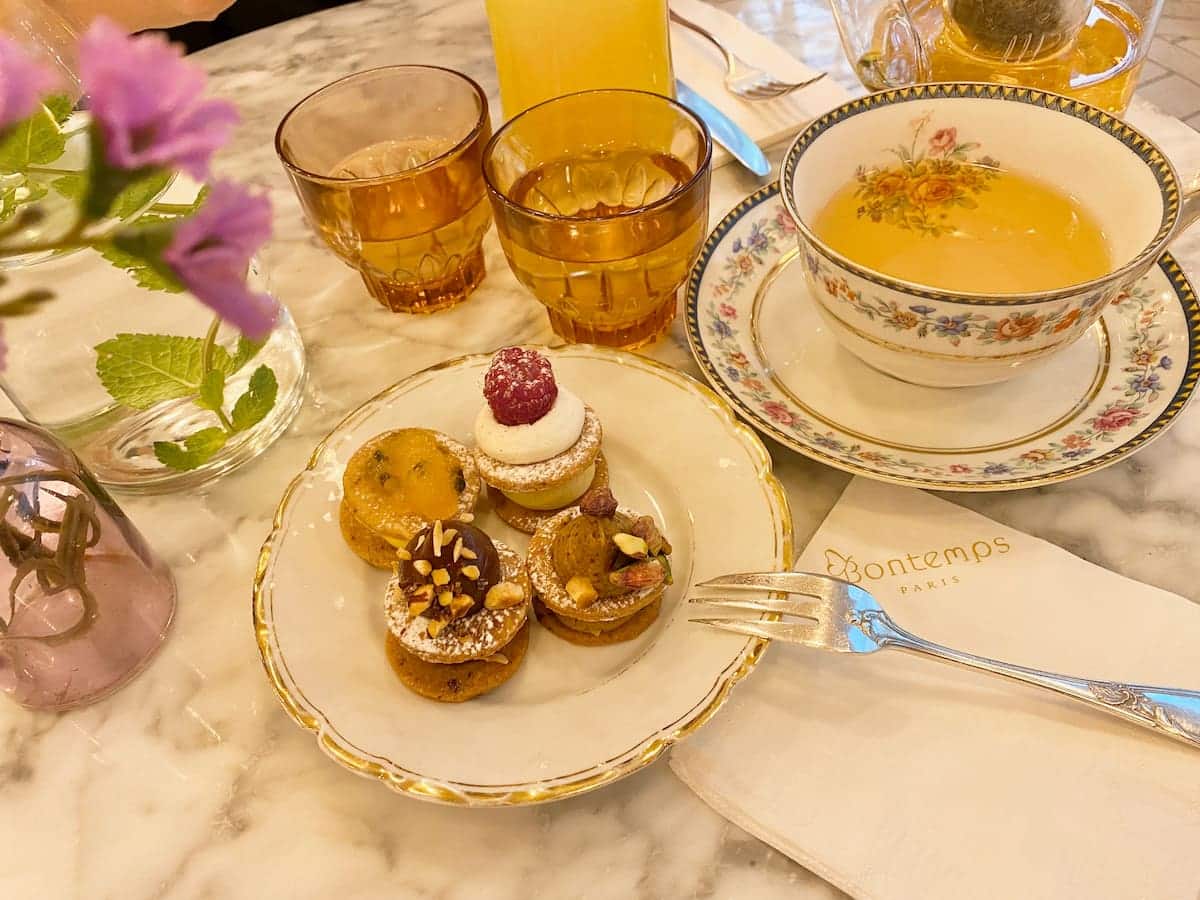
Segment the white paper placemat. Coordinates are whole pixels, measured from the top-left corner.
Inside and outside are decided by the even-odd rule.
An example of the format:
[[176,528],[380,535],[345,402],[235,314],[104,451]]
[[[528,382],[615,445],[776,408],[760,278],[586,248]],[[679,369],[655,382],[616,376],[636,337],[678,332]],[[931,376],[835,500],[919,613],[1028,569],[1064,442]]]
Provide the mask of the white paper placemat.
[[[716,721],[672,753],[672,770],[718,812],[856,897],[895,900],[1050,898],[1197,900],[1200,881],[1200,752],[1040,690],[891,650],[855,657],[781,645],[772,647],[754,675],[736,691]],[[854,479],[801,558],[799,568],[857,579],[909,630],[932,640],[988,656],[1069,674],[1200,689],[1200,605],[1091,565],[1057,547],[923,492]]]

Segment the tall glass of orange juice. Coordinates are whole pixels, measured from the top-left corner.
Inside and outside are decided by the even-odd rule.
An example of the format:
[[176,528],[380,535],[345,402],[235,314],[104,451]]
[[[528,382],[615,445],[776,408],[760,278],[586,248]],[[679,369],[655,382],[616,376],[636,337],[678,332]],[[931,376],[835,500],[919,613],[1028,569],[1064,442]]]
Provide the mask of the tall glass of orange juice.
[[671,64],[667,0],[572,0],[568,5],[559,0],[486,0],[505,118],[511,118],[542,101],[573,92],[602,88],[638,89],[674,98],[674,82]]

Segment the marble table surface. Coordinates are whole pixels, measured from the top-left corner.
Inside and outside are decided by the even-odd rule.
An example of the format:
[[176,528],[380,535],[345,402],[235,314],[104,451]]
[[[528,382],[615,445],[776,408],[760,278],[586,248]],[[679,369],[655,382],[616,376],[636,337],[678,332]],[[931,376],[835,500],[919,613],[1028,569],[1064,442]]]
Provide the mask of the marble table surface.
[[[147,672],[105,703],[63,715],[33,714],[0,702],[0,897],[93,900],[324,898],[753,898],[841,896],[832,886],[710,812],[660,763],[604,790],[546,807],[476,811],[438,807],[399,797],[332,764],[280,708],[262,672],[250,624],[250,581],[276,500],[316,443],[347,411],[385,386],[441,359],[511,343],[552,340],[542,308],[517,288],[491,236],[488,280],[470,303],[433,318],[390,316],[366,297],[360,282],[308,233],[274,156],[271,139],[278,118],[305,93],[349,71],[402,61],[451,64],[496,93],[482,0],[369,0],[245,36],[200,54],[217,91],[238,101],[246,120],[222,162],[223,172],[268,186],[277,209],[276,237],[267,254],[277,293],[291,308],[307,344],[312,375],[306,404],[290,431],[261,459],[203,491],[158,498],[122,498],[125,508],[175,570],[180,590],[179,613],[170,640]],[[1170,433],[1128,461],[1069,484],[1008,494],[952,498],[1113,570],[1185,595],[1196,595],[1200,558],[1193,550],[1200,518],[1200,415],[1193,409]],[[852,87],[826,12],[794,0],[731,0],[720,4]],[[777,469],[791,496],[798,542],[806,541],[845,485],[848,477],[772,445]],[[719,215],[760,182],[727,166],[714,177],[713,213]],[[697,375],[680,328],[652,354]],[[1178,162],[1184,172],[1200,172],[1199,153]]]

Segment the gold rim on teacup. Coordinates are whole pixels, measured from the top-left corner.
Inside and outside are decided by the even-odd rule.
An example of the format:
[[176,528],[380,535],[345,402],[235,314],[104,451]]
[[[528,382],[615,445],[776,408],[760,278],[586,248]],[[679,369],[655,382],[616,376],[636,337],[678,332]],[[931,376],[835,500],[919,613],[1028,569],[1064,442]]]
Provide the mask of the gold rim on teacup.
[[[1175,167],[1154,141],[1126,122],[1101,109],[1069,97],[1036,89],[977,82],[949,82],[926,84],[875,93],[846,102],[813,121],[794,140],[785,155],[781,170],[780,186],[785,208],[808,245],[827,259],[867,281],[920,298],[972,305],[1021,306],[1073,297],[1092,290],[1099,290],[1132,278],[1153,264],[1171,240],[1200,218],[1200,190],[1184,193]],[[1092,280],[1036,292],[1008,293],[958,292],[907,281],[867,268],[834,250],[813,233],[797,209],[795,199],[795,172],[800,159],[819,137],[839,123],[872,110],[909,102],[948,99],[1020,102],[1078,119],[1109,135],[1137,155],[1152,172],[1160,189],[1163,211],[1160,227],[1148,244],[1130,260],[1106,274]]]

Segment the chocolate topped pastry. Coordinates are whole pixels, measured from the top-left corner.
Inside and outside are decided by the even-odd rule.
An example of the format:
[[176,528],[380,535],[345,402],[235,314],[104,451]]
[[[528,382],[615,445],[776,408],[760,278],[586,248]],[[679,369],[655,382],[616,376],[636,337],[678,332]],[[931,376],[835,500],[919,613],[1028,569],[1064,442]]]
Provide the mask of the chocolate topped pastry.
[[416,533],[399,555],[398,576],[399,585],[409,603],[410,614],[450,622],[483,609],[489,591],[503,580],[498,550],[486,533],[470,524],[457,520],[438,520]]
[[471,699],[506,682],[521,664],[528,641],[528,613],[532,590],[527,572],[520,555],[467,522],[441,519],[422,529],[398,552],[399,560],[385,596],[385,612],[388,624],[387,651],[392,667],[403,683],[418,694],[440,701],[455,702]]

